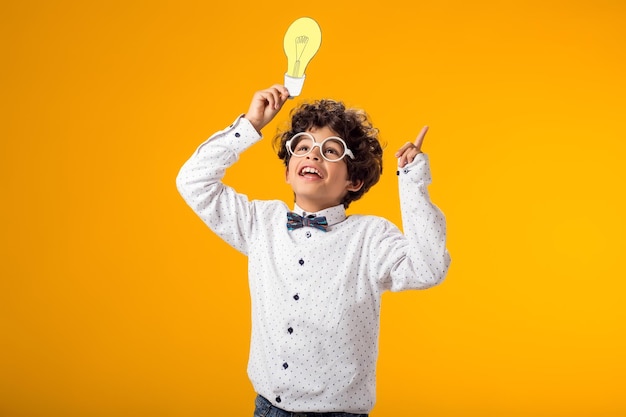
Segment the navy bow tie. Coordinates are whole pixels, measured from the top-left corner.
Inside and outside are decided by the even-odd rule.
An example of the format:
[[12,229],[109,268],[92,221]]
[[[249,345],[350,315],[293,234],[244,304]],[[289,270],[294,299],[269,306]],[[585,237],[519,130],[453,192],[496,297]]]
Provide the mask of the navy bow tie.
[[327,231],[328,223],[326,217],[322,216],[316,217],[303,217],[297,214],[292,212],[287,212],[287,226],[288,230],[293,230],[304,226],[313,227],[323,231]]

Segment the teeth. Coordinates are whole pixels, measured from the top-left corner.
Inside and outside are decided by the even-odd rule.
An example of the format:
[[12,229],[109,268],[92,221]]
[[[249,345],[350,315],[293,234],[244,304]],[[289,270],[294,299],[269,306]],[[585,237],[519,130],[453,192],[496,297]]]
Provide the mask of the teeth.
[[321,177],[321,176],[320,172],[316,169],[312,167],[304,167],[301,171],[301,175],[303,175],[309,173],[315,174]]

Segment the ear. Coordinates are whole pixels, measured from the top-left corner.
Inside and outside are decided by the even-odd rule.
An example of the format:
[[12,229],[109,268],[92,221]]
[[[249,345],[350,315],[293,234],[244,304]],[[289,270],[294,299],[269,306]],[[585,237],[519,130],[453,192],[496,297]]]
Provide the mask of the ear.
[[348,184],[346,189],[351,192],[355,192],[360,190],[364,184],[363,180],[356,180]]
[[286,183],[289,183],[289,177],[288,179],[289,171],[289,167],[287,166],[285,170],[285,179]]

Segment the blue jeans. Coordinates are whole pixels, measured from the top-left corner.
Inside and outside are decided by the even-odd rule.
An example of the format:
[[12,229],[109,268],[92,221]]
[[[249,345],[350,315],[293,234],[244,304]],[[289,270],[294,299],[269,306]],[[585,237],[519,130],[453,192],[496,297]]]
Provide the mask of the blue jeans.
[[338,412],[323,413],[309,412],[291,412],[283,410],[274,406],[266,399],[260,395],[258,395],[255,402],[256,408],[255,407],[254,417],[368,417],[368,414],[357,414]]

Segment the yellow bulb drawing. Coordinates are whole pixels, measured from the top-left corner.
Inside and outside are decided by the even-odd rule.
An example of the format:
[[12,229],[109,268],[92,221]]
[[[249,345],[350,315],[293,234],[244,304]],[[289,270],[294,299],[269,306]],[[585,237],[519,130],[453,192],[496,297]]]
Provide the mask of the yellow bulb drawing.
[[285,87],[289,90],[291,98],[300,95],[304,83],[306,67],[317,52],[321,44],[321,30],[318,24],[313,18],[303,17],[294,21],[289,27],[284,37],[283,45],[287,60],[288,69],[285,75]]

